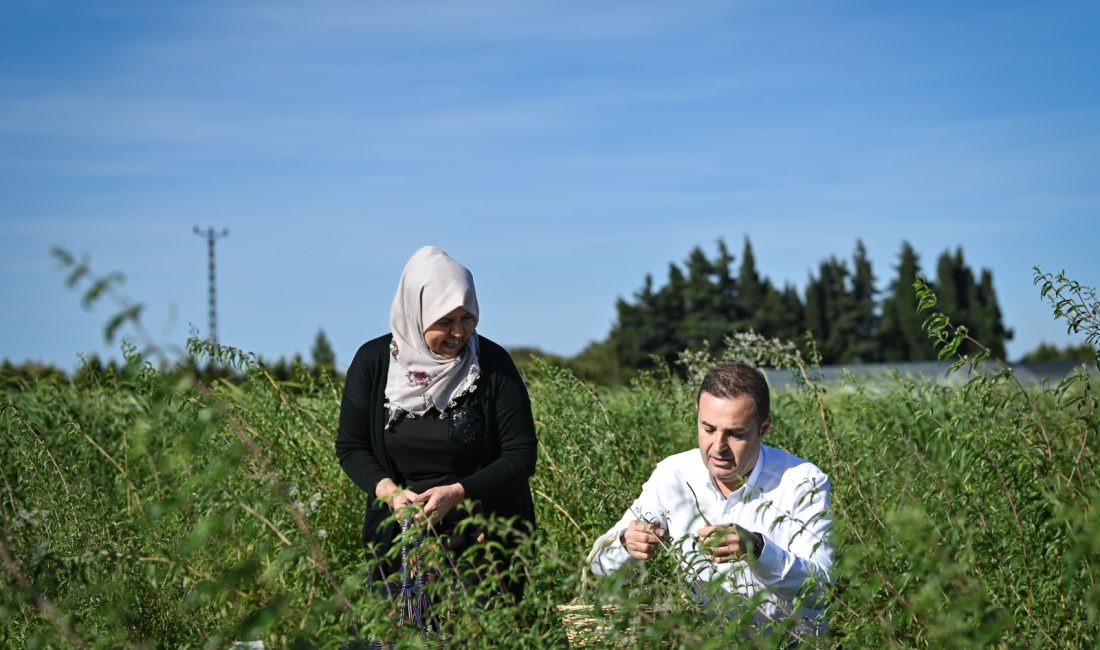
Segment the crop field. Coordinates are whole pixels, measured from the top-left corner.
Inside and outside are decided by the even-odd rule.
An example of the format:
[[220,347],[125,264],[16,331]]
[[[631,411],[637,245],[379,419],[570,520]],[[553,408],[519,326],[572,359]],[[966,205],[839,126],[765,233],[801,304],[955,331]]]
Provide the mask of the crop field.
[[[70,379],[6,380],[1,389],[0,510],[0,647],[228,648],[236,641],[262,640],[267,648],[339,647],[355,639],[386,641],[400,647],[527,647],[611,647],[773,647],[791,641],[780,634],[757,638],[742,618],[717,615],[686,597],[668,558],[660,557],[635,573],[598,581],[583,571],[591,543],[622,514],[660,458],[695,446],[694,400],[699,370],[714,360],[687,354],[677,372],[643,375],[623,389],[594,389],[553,364],[537,363],[526,372],[541,443],[533,484],[539,529],[513,560],[476,579],[440,559],[440,579],[431,585],[442,630],[428,641],[401,623],[400,603],[366,589],[360,534],[365,496],[343,473],[332,450],[342,387],[338,379],[301,370],[291,381],[278,382],[238,350],[208,347],[208,354],[243,373],[244,381],[197,383],[185,374],[157,370],[131,349],[123,369]],[[1081,372],[1056,386],[1024,390],[1009,373],[973,374],[962,388],[918,383],[900,376],[824,388],[815,381],[813,367],[783,344],[745,336],[731,340],[724,355],[794,370],[805,380],[799,390],[775,394],[769,443],[814,461],[832,477],[836,576],[829,590],[829,636],[800,640],[805,647],[1095,647],[1100,641],[1100,422],[1093,376]],[[526,598],[518,606],[501,597],[500,577],[522,571],[527,579]],[[933,318],[928,329],[948,357],[960,332]],[[957,372],[967,374],[973,359],[960,359]],[[563,617],[563,604],[584,615]]]

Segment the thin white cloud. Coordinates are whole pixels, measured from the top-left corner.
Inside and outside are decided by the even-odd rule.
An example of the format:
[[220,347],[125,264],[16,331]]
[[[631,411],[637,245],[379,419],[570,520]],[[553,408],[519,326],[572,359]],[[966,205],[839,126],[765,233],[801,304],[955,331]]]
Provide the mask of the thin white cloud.
[[[1097,211],[1095,94],[1011,72],[1063,42],[1032,18],[1058,9],[965,8],[946,16],[919,6],[848,9],[769,0],[747,4],[564,3],[202,2],[166,7],[128,1],[85,6],[116,27],[109,42],[87,32],[87,49],[61,50],[42,61],[12,61],[0,81],[0,168],[6,181],[0,219],[23,228],[30,217],[42,221],[20,237],[29,251],[54,238],[147,277],[135,286],[157,295],[198,295],[180,319],[204,322],[202,251],[190,225],[228,225],[234,233],[226,248],[227,290],[241,310],[224,329],[260,351],[305,349],[317,323],[295,339],[254,323],[280,317],[262,288],[284,285],[304,315],[343,313],[364,323],[383,310],[392,287],[362,287],[364,304],[350,309],[314,287],[338,286],[346,276],[392,277],[411,248],[429,238],[471,256],[519,315],[562,300],[513,287],[551,277],[596,308],[573,315],[569,331],[524,330],[521,316],[511,316],[509,343],[536,343],[566,353],[604,334],[615,296],[631,294],[649,271],[659,280],[697,244],[709,251],[721,235],[739,255],[742,234],[751,234],[762,274],[799,283],[829,254],[848,258],[857,236],[865,239],[881,283],[889,279],[901,239],[911,239],[930,266],[942,248],[962,244],[973,266],[995,265],[1004,308],[1014,295],[1007,269],[1049,258],[1083,259],[1084,236],[1041,245],[1044,227],[1077,232]],[[160,245],[194,256],[169,273],[156,270]],[[309,273],[278,263],[289,255],[305,260]],[[363,242],[385,242],[385,249],[362,259]],[[1047,59],[1067,66],[1078,45]],[[145,248],[143,256],[126,257],[126,246]],[[127,229],[126,245],[106,233]],[[186,267],[189,285],[170,277]],[[76,51],[98,53],[85,66]],[[161,223],[162,231],[142,227],[142,219]],[[1038,89],[1029,102],[1017,86]]]

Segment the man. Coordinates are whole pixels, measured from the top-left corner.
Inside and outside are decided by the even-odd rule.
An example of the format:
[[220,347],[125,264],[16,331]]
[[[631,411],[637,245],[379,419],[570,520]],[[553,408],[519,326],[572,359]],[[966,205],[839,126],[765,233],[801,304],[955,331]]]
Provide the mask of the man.
[[816,465],[761,442],[772,424],[768,386],[760,371],[744,363],[724,363],[711,370],[702,381],[697,404],[698,447],[661,460],[636,499],[617,524],[595,542],[589,563],[595,575],[606,575],[627,563],[648,561],[661,551],[674,553],[686,580],[701,594],[703,584],[716,580],[726,589],[754,599],[759,605],[753,619],[759,623],[797,615],[811,631],[820,632],[824,625],[820,586],[831,580],[832,548],[829,539],[829,479]]

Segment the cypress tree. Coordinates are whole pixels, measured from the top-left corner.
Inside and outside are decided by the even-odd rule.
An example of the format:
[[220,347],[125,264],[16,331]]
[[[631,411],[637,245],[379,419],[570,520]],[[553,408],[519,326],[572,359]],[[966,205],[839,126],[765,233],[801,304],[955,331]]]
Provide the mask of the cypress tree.
[[653,291],[653,279],[651,274],[646,274],[642,288],[634,294],[634,301],[630,302],[621,298],[616,301],[617,318],[609,337],[615,354],[624,367],[641,368],[650,365],[648,355],[656,344],[653,323],[653,315],[656,297]]
[[883,315],[879,338],[884,361],[916,361],[935,359],[934,349],[922,329],[923,316],[916,313],[916,297],[913,285],[920,271],[919,256],[906,240],[899,255],[899,263],[896,269],[897,275],[890,285],[889,294],[883,303]]
[[[995,357],[1004,358],[1006,341],[1012,339],[1013,333],[1005,328],[995,292],[992,283],[992,273],[987,269],[982,269],[979,281],[975,281],[973,272],[964,260],[962,248],[958,246],[954,253],[945,250],[938,259],[936,291],[940,308],[955,324],[965,326],[972,337],[988,348]],[[959,348],[961,353],[974,354],[978,348],[968,343]]]
[[311,352],[314,373],[334,373],[336,360],[335,353],[330,343],[322,329],[319,329],[312,347]]
[[796,287],[789,283],[784,286],[783,292],[775,292],[778,309],[774,311],[775,317],[775,329],[771,336],[783,340],[795,342],[800,344],[807,329],[806,321],[805,308]]
[[976,333],[976,324],[973,311],[976,304],[976,294],[977,290],[973,274],[964,261],[962,248],[958,247],[954,253],[945,250],[940,256],[937,263],[937,274],[935,288],[940,309],[951,318],[954,323],[967,326],[971,333]]
[[805,288],[805,302],[804,315],[806,328],[814,337],[818,344],[819,351],[823,356],[822,362],[827,363],[831,362],[825,357],[824,342],[830,333],[830,325],[827,314],[827,299],[825,283],[811,272]]
[[818,278],[811,276],[806,292],[806,326],[813,334],[817,342],[823,363],[837,363],[847,361],[849,356],[848,351],[852,343],[854,322],[851,300],[846,284],[849,273],[845,264],[833,256],[820,263]]
[[988,348],[994,356],[1003,359],[1007,356],[1005,344],[1014,337],[1014,331],[1005,327],[993,284],[991,271],[983,268],[980,275],[980,280],[976,292],[976,320],[980,328],[980,338],[976,337]]
[[756,269],[754,256],[749,238],[745,238],[737,284],[736,303],[740,317],[736,327],[740,331],[752,330],[761,332],[761,313],[766,292],[766,288]]
[[684,315],[679,328],[679,338],[683,348],[698,349],[705,341],[709,350],[713,352],[718,349],[730,325],[721,315],[722,297],[713,279],[716,274],[716,267],[706,257],[702,250],[696,246],[691,252],[686,264],[688,273],[683,290]]
[[724,239],[719,239],[717,243],[718,247],[718,254],[713,265],[715,273],[715,288],[718,298],[716,309],[719,317],[723,323],[723,331],[728,334],[734,331],[739,316],[737,304],[737,279],[731,273],[734,257],[731,255]]
[[847,306],[850,311],[850,332],[851,338],[842,356],[842,361],[872,362],[882,360],[882,351],[876,338],[880,325],[880,319],[876,312],[875,281],[871,263],[867,256],[862,240],[858,240],[853,257],[853,272],[851,278],[850,298]]
[[679,352],[686,347],[687,341],[682,329],[686,314],[684,296],[687,283],[684,274],[676,264],[669,264],[668,281],[655,295],[651,317],[654,345],[649,349],[649,353],[656,356],[664,365],[671,365],[676,359]]

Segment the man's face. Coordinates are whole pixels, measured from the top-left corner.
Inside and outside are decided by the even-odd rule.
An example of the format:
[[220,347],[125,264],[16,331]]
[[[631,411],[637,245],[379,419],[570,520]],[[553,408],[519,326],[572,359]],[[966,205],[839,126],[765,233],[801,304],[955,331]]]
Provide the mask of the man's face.
[[725,495],[740,487],[754,467],[759,457],[762,439],[771,424],[770,417],[757,424],[752,398],[746,395],[733,398],[722,398],[703,392],[700,397],[698,407],[698,432],[699,448],[710,475],[714,478]]

